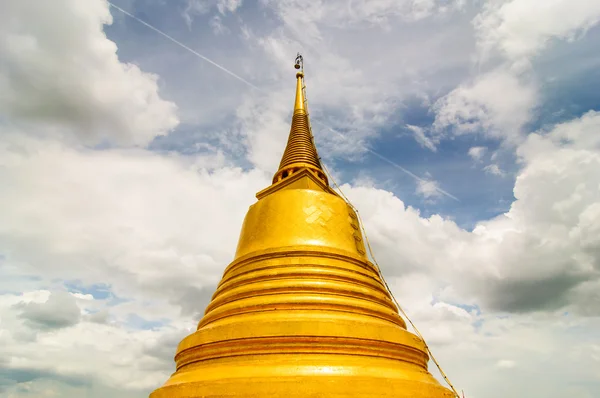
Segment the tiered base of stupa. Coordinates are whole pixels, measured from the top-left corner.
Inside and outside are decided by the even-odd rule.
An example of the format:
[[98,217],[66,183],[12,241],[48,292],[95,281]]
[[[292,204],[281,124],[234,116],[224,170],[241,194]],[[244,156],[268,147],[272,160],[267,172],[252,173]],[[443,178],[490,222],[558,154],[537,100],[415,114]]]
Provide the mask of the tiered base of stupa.
[[217,397],[377,397],[452,398],[453,394],[439,384],[427,370],[428,359],[423,342],[416,336],[408,332],[372,265],[360,257],[329,248],[326,253],[313,245],[286,250],[267,250],[240,258],[230,265],[197,331],[183,340],[179,346],[176,358],[177,370],[164,386],[154,392],[150,398]]

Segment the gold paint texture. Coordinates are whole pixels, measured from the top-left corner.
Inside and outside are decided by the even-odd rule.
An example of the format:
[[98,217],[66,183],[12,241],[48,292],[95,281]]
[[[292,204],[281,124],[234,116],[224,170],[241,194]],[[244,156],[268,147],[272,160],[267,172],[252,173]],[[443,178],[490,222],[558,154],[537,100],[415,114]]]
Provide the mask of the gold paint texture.
[[[225,270],[222,279],[195,332],[182,340],[175,356],[177,370],[162,387],[151,393],[150,398],[233,397],[376,397],[451,398],[454,394],[439,384],[427,370],[428,357],[423,341],[406,330],[406,326],[373,264],[368,261],[356,214],[317,174],[316,165],[320,171],[316,149],[308,151],[306,141],[292,139],[301,129],[294,130],[294,120],[287,149],[301,142],[310,155],[302,160],[303,165],[287,179],[281,179],[256,195],[260,199],[250,207],[243,224],[234,261]],[[300,76],[295,107],[303,103]]]

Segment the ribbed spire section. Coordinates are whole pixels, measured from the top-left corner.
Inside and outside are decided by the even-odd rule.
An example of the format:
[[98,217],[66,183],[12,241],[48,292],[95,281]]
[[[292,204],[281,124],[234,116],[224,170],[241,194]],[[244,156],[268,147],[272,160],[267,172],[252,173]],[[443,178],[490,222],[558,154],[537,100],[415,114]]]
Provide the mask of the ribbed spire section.
[[305,104],[304,90],[303,71],[296,74],[297,80],[296,94],[294,110],[290,132],[287,144],[278,170],[273,179],[274,183],[286,177],[301,168],[307,168],[311,169],[317,173],[319,177],[326,181],[315,145],[312,136]]

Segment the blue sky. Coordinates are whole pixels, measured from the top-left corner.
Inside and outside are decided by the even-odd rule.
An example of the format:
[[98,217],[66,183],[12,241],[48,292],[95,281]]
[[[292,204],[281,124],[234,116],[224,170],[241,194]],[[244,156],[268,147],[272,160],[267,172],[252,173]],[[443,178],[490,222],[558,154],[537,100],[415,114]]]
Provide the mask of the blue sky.
[[[600,340],[595,332],[600,326],[600,93],[600,2],[585,0],[380,0],[332,0],[307,3],[300,0],[114,0],[130,17],[103,0],[59,0],[46,4],[31,0],[9,0],[0,7],[0,305],[0,394],[18,398],[46,396],[142,397],[163,383],[175,367],[171,358],[180,339],[193,331],[234,253],[242,221],[257,192],[268,186],[277,167],[289,132],[295,85],[293,64],[297,51],[303,54],[313,130],[320,155],[360,213],[387,283],[426,338],[454,383],[473,398],[496,398],[508,396],[591,398],[600,388]],[[163,36],[134,18],[142,20],[239,77],[235,77]]]

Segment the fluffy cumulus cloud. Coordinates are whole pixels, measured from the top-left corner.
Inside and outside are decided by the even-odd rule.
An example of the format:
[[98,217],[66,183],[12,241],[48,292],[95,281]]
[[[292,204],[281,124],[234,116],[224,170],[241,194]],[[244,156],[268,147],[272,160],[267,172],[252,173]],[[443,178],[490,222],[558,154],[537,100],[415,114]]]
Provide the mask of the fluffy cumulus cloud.
[[524,126],[532,118],[532,113],[540,102],[538,77],[531,68],[533,60],[546,48],[556,41],[567,40],[573,41],[581,37],[600,21],[600,6],[597,2],[560,0],[541,3],[533,0],[495,0],[487,2],[473,20],[478,49],[475,59],[478,72],[469,82],[460,85],[434,104],[433,109],[436,115],[435,126],[438,132],[450,126],[455,134],[478,133],[504,140],[513,145],[520,143],[525,135]]
[[[81,2],[65,1],[51,6],[17,1],[3,5],[0,49],[3,62],[0,71],[3,112],[0,128],[0,179],[2,208],[0,234],[0,390],[2,396],[144,396],[171,373],[172,348],[196,323],[234,249],[240,221],[255,192],[267,184],[268,179],[262,171],[244,171],[227,163],[219,149],[194,157],[154,153],[131,145],[142,145],[177,125],[176,106],[158,95],[158,77],[142,71],[138,66],[121,62],[116,55],[117,46],[106,38],[102,26],[112,21],[106,1]],[[109,143],[111,149],[91,149],[90,145]]]
[[[399,300],[436,350],[443,363],[459,356],[465,361],[450,370],[457,383],[470,385],[473,395],[489,397],[516,395],[527,389],[534,396],[568,396],[591,397],[600,380],[597,371],[588,371],[598,366],[593,329],[598,326],[600,303],[597,289],[600,284],[600,252],[598,244],[600,217],[600,153],[596,134],[600,117],[595,111],[580,118],[531,135],[517,150],[524,167],[517,177],[514,191],[516,199],[507,213],[492,219],[479,222],[472,231],[463,230],[452,221],[436,215],[424,219],[418,210],[407,206],[391,193],[381,190],[343,186],[344,191],[361,211],[376,257]],[[547,381],[546,372],[563,374],[566,379],[586,377],[594,388],[570,387],[562,381]],[[491,392],[481,376],[487,372],[494,373],[493,381],[504,387]],[[563,348],[577,346],[577,354]],[[549,358],[545,364],[532,359]]]
[[440,190],[439,183],[434,180],[428,179],[418,180],[417,184],[416,193],[421,196],[427,200],[436,200],[434,199],[439,198],[443,195]]
[[[155,379],[162,378],[169,371],[160,348],[163,343],[169,343],[174,332],[180,338],[182,330],[190,329],[192,323],[166,326],[152,330],[142,330],[132,325],[128,326],[115,320],[109,323],[92,322],[83,316],[100,303],[86,302],[73,303],[74,297],[68,293],[39,290],[15,294],[3,294],[0,298],[0,309],[3,318],[2,355],[6,360],[2,367],[3,378],[0,384],[4,396],[64,396],[77,391],[87,391],[95,395],[104,390],[115,390],[120,396],[124,390],[134,394],[155,385]],[[65,315],[72,309],[78,309],[74,314]],[[67,309],[58,305],[70,302]],[[112,307],[118,314],[119,308]]]
[[[600,119],[597,113],[593,112],[578,119],[557,126],[550,131],[532,134],[517,150],[523,166],[517,177],[514,189],[515,200],[508,212],[492,219],[479,222],[471,232],[459,228],[454,222],[435,215],[427,219],[421,217],[418,210],[405,206],[403,202],[388,192],[354,187],[348,194],[363,211],[363,218],[379,251],[383,253],[383,264],[390,264],[389,272],[398,273],[425,272],[439,276],[439,294],[447,300],[457,300],[462,303],[476,303],[486,310],[505,312],[525,312],[543,310],[570,310],[583,315],[600,316],[598,297],[589,287],[600,282],[600,260],[598,248],[598,207],[600,203],[600,176],[597,171],[600,163],[596,134]],[[567,131],[571,140],[566,143],[564,137]]]
[[[236,242],[236,235],[227,233],[236,229],[252,199],[252,193],[267,184],[267,178],[260,172],[244,172],[239,169],[225,167],[216,155],[190,160],[158,155],[145,151],[108,150],[84,152],[50,142],[26,141],[14,136],[1,150],[4,167],[0,173],[5,191],[1,200],[3,222],[0,235],[12,247],[8,260],[25,269],[32,265],[31,273],[51,278],[67,276],[84,284],[92,284],[99,278],[112,285],[116,294],[134,289],[147,294],[154,292],[178,301],[185,292],[180,289],[181,283],[198,290],[218,282],[216,278]],[[214,225],[219,222],[224,232],[198,227]]]
[[[549,46],[548,40],[577,38],[596,22],[594,6],[576,2],[568,14],[558,0],[541,6],[540,19],[529,20],[532,1],[491,1],[478,10],[461,1],[344,2],[344,8],[318,2],[307,12],[298,1],[262,2],[261,11],[275,15],[272,29],[244,28],[248,47],[266,53],[270,83],[280,89],[240,93],[233,120],[218,145],[196,143],[207,150],[198,154],[151,150],[146,144],[177,126],[176,107],[158,91],[160,78],[118,58],[116,44],[107,39],[102,27],[112,21],[106,1],[59,1],[50,6],[28,1],[8,1],[0,17],[0,294],[0,395],[10,397],[89,396],[142,397],[165,381],[173,369],[173,356],[177,343],[194,328],[234,252],[243,217],[256,192],[268,185],[286,138],[294,84],[279,84],[298,44],[313,54],[309,79],[312,116],[327,134],[316,138],[324,153],[358,157],[360,144],[366,143],[392,122],[411,133],[428,156],[438,155],[447,136],[475,133],[506,141],[518,161],[511,208],[496,217],[483,217],[467,230],[450,217],[423,212],[395,194],[377,187],[376,173],[362,174],[341,188],[359,210],[377,259],[394,294],[425,337],[454,383],[470,397],[495,398],[510,396],[590,398],[600,389],[600,345],[596,332],[600,324],[600,114],[594,111],[529,132],[526,126],[540,100],[538,89],[522,61]],[[409,122],[396,115],[405,100],[423,88],[422,80],[463,65],[448,48],[445,67],[435,63],[449,43],[445,33],[430,40],[424,37],[413,58],[376,49],[395,47],[387,34],[399,34],[408,23],[418,36],[419,23],[443,24],[450,15],[459,19],[467,13],[465,25],[475,27],[472,51],[502,58],[499,66],[456,82],[437,102],[420,99],[432,112],[433,123]],[[189,2],[175,13],[191,18],[227,18],[243,9],[241,1]],[[473,166],[507,178],[490,143],[471,142],[458,152]],[[437,171],[411,187],[427,207],[443,200]],[[365,53],[365,60],[354,61],[339,32],[347,29]],[[231,145],[242,148],[245,164],[226,155]],[[381,24],[381,43],[368,35]],[[406,69],[382,67],[391,59]],[[434,83],[446,87],[451,79]],[[556,20],[561,12],[570,17]]]
[[479,37],[479,43],[486,56],[490,56],[492,52],[496,51],[511,59],[527,58],[540,52],[551,43],[553,39],[562,40],[575,40],[600,21],[600,3],[583,0],[558,0],[541,3],[534,0],[495,0],[487,3],[482,12],[474,21]]
[[72,326],[78,323],[80,319],[80,311],[77,305],[74,297],[64,292],[57,292],[49,296],[45,302],[41,303],[32,302],[21,305],[21,317],[27,321],[36,328],[45,329],[57,329]]
[[175,104],[160,98],[158,91],[157,76],[142,71],[134,64],[118,62],[116,44],[107,39],[102,27],[113,22],[107,1],[96,0],[83,3],[76,0],[62,0],[50,3],[25,0],[21,1],[8,1],[3,4],[0,21],[0,105],[13,122],[35,121],[52,123],[42,130],[38,127],[34,129],[34,134],[60,136],[77,140],[86,144],[96,144],[108,141],[134,145],[145,144],[158,134],[164,134],[176,126],[178,122]]
[[502,67],[488,73],[478,76],[471,81],[462,85],[437,101],[433,108],[436,114],[435,127],[439,131],[451,126],[456,134],[479,133],[498,138],[506,139],[513,143],[518,143],[523,137],[523,127],[531,118],[533,109],[537,103],[537,92],[534,84],[527,81]]
[[487,173],[498,176],[504,176],[505,174],[505,172],[496,164],[489,164],[482,169]]
[[[1,308],[4,367],[8,377],[7,391],[13,391],[13,383],[21,383],[18,372],[35,372],[30,381],[56,379],[71,386],[80,382],[88,386],[145,392],[153,388],[170,374],[174,346],[193,327],[211,296],[226,264],[230,261],[245,210],[252,201],[253,194],[269,183],[263,172],[248,172],[223,166],[217,155],[192,161],[153,154],[146,151],[133,152],[117,150],[83,152],[51,142],[26,141],[14,136],[9,149],[3,148],[1,181],[3,186],[0,243],[3,299],[6,305]],[[48,286],[55,291],[23,290]]]
[[468,154],[473,160],[477,161],[481,161],[483,157],[486,153],[488,148],[480,146],[476,146],[474,147],[469,148],[468,153]]

